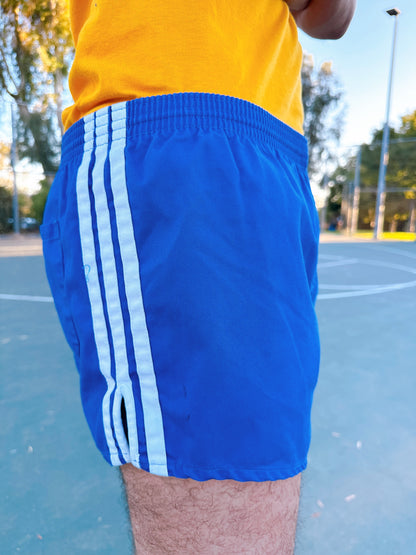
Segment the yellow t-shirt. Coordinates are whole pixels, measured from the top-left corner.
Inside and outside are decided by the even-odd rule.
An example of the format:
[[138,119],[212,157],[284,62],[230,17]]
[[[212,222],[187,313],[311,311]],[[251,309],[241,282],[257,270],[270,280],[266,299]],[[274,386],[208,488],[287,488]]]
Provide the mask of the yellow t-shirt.
[[258,105],[301,133],[303,118],[300,75],[302,56],[295,22],[284,0],[127,0],[117,3],[113,0],[70,0],[70,17],[76,52],[69,79],[74,104],[64,111],[63,120],[66,129],[86,114],[111,104],[140,97],[183,92],[201,92],[222,94],[240,98]]

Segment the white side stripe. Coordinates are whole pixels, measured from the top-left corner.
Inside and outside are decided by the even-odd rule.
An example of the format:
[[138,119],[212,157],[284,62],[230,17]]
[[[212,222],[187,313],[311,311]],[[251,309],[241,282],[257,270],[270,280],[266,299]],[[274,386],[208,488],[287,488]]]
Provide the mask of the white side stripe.
[[[113,191],[119,241],[122,260],[126,294],[131,322],[131,328],[138,375],[140,384],[149,467],[151,473],[167,476],[167,467],[165,443],[162,416],[146,320],[143,303],[140,278],[140,270],[127,191],[125,171],[126,121],[125,102],[112,109],[113,133],[113,141],[110,152],[111,183]],[[129,399],[125,397],[127,412]]]
[[[95,207],[97,222],[97,232],[99,241],[105,296],[111,336],[113,341],[116,379],[116,389],[113,407],[113,421],[116,438],[126,462],[130,462],[129,448],[125,436],[120,413],[121,399],[117,388],[120,383],[130,382],[128,371],[128,363],[125,339],[124,326],[120,303],[117,273],[111,231],[111,225],[104,179],[104,167],[107,154],[107,133],[103,136],[97,135],[96,139],[95,162],[92,175],[92,186],[95,202]],[[103,129],[106,133],[108,126],[108,111],[104,110],[97,114],[95,124],[97,129]]]
[[[84,150],[83,158],[78,171],[76,185],[82,255],[84,266],[90,266],[90,271],[88,277],[87,285],[91,306],[93,329],[97,348],[100,370],[107,383],[107,389],[102,402],[104,432],[109,450],[112,465],[121,465],[111,428],[110,405],[110,397],[115,387],[115,383],[111,375],[111,360],[103,307],[97,270],[89,193],[88,186],[88,176],[91,153]],[[94,115],[85,117],[85,131],[84,146],[94,132]]]

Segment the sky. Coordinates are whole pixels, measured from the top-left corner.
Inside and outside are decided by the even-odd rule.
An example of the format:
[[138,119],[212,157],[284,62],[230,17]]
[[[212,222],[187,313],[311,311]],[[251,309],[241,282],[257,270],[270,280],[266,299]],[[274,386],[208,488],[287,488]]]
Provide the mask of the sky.
[[313,55],[317,68],[325,61],[333,61],[333,71],[343,86],[344,92],[343,100],[346,106],[345,125],[341,138],[341,146],[347,147],[370,141],[373,129],[383,127],[386,117],[386,106],[395,17],[387,15],[386,9],[397,8],[402,12],[398,17],[398,24],[390,118],[390,124],[395,127],[400,124],[400,116],[416,111],[416,0],[394,0],[390,3],[383,0],[357,0],[357,9],[353,20],[345,36],[336,41],[312,39],[300,30],[300,41],[304,51]]

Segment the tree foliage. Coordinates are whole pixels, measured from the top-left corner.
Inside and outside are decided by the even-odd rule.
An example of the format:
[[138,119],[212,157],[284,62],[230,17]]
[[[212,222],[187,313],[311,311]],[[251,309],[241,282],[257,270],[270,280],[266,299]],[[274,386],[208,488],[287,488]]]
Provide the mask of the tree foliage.
[[0,233],[4,233],[10,230],[11,226],[9,220],[12,214],[13,198],[12,193],[10,189],[0,184]]
[[45,179],[40,182],[40,190],[31,197],[31,208],[30,215],[34,218],[41,224],[43,220],[43,215],[50,186],[49,181]]
[[[396,129],[390,127],[390,135],[389,158],[386,176],[386,189],[397,188],[397,192],[387,193],[387,198],[385,214],[385,224],[392,229],[403,227],[411,220],[416,197],[416,111],[402,117],[400,126]],[[359,222],[360,228],[369,228],[374,220],[376,193],[368,191],[377,189],[383,129],[376,129],[373,133],[371,143],[361,145],[360,184],[361,192]],[[344,184],[354,180],[356,156],[349,158],[344,165],[337,168],[331,178],[333,184],[329,201],[335,208],[340,207],[340,198],[345,189]]]
[[0,93],[4,98],[5,94],[16,103],[18,116],[17,131],[19,157],[41,163],[45,174],[52,174],[56,171],[59,160],[59,148],[62,131],[61,115],[62,109],[63,80],[67,74],[73,50],[65,0],[2,0],[0,16]]
[[9,156],[10,146],[3,142],[0,142],[0,233],[3,233],[11,228],[8,221],[12,214],[12,180],[8,170],[9,170],[8,163],[7,161]]
[[302,98],[305,116],[304,123],[304,130],[309,146],[309,172],[312,176],[322,171],[322,158],[331,159],[331,142],[336,144],[339,140],[342,132],[344,107],[341,102],[343,93],[338,81],[333,72],[331,62],[325,62],[319,69],[315,68],[313,56],[309,54],[304,54],[301,77],[302,77]]
[[[0,233],[11,231],[13,227],[12,221],[13,215],[13,174],[9,163],[10,155],[10,144],[2,141],[0,141]],[[20,192],[18,196],[19,217],[31,216],[32,200],[30,196],[26,193]]]

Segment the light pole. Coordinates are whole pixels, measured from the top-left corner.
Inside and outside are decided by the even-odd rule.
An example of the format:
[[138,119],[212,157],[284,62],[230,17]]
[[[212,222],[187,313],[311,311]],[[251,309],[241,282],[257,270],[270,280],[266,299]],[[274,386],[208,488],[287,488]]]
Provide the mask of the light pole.
[[12,136],[12,141],[10,155],[10,159],[13,176],[13,228],[15,233],[20,233],[19,209],[18,204],[18,190],[17,186],[16,165],[17,152],[15,130],[15,119],[14,115],[13,104],[11,104],[11,114]]
[[384,224],[385,202],[386,193],[385,192],[385,180],[388,162],[389,138],[390,132],[389,123],[391,99],[393,76],[397,29],[398,16],[401,12],[398,8],[394,8],[387,10],[388,15],[395,17],[394,31],[390,70],[388,89],[386,112],[386,118],[383,133],[380,161],[378,182],[377,191],[377,197],[374,232],[374,239],[379,239],[383,231]]
[[351,226],[349,229],[349,234],[353,235],[357,232],[358,224],[359,209],[360,195],[360,177],[361,163],[362,151],[362,147],[360,144],[356,157],[355,174],[354,178],[353,193],[353,203],[351,219]]

